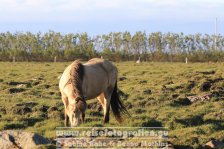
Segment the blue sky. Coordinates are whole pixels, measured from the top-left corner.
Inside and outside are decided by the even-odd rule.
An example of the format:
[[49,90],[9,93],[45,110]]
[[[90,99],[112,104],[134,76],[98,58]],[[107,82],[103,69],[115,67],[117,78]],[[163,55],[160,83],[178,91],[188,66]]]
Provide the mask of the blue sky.
[[86,32],[91,35],[102,34],[117,31],[129,31],[133,33],[137,31],[145,31],[148,33],[160,31],[164,33],[170,32],[190,34],[201,33],[213,34],[215,30],[215,18],[218,17],[218,32],[223,35],[224,33],[224,0],[0,0],[0,32],[4,32],[8,31],[13,32],[21,31],[24,32],[29,31],[35,33],[39,31],[44,32],[51,30],[64,33]]

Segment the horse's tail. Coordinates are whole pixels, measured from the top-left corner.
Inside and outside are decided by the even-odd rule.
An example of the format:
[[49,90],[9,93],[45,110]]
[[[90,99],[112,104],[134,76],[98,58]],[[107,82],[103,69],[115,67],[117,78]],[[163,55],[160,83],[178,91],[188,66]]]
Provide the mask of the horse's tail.
[[111,102],[110,100],[112,110],[115,117],[118,122],[121,123],[123,121],[122,116],[122,114],[125,115],[131,116],[130,115],[125,107],[121,101],[117,90],[117,80],[111,97]]

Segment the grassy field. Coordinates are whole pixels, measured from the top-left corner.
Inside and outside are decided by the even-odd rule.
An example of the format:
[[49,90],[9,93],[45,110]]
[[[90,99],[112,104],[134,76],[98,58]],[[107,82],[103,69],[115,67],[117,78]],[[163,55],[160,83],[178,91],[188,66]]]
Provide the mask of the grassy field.
[[[86,117],[86,123],[81,126],[140,126],[154,127],[163,126],[169,128],[169,140],[177,147],[184,148],[199,148],[212,138],[224,141],[224,63],[191,63],[187,64],[181,63],[146,63],[136,64],[133,62],[123,62],[121,63],[115,63],[119,71],[118,86],[121,91],[121,97],[132,117],[125,120],[123,124],[118,124],[111,113],[111,119],[109,124],[104,125],[102,113],[96,99],[88,101],[88,107]],[[63,104],[61,100],[58,85],[58,77],[69,63],[35,63],[31,62],[27,63],[18,63],[0,62],[0,130],[13,129],[22,129],[29,131],[36,132],[52,140],[55,136],[55,128],[58,126],[63,126]],[[192,103],[187,99],[188,96],[203,95],[209,94],[210,98],[204,101],[199,100]]]

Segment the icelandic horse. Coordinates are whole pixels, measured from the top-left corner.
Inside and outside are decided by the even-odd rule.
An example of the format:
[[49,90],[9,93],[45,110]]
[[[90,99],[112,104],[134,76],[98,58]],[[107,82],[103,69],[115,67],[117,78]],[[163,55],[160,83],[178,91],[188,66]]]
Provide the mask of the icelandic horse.
[[97,98],[101,104],[103,108],[104,116],[104,123],[109,123],[109,112],[111,107],[116,120],[120,123],[123,121],[122,114],[126,114],[130,116],[128,112],[125,107],[120,100],[117,88],[117,76],[118,72],[117,69],[110,61],[98,58],[95,58],[88,61],[87,63],[83,64],[78,60],[75,61],[66,68],[61,77],[59,83],[59,88],[62,96],[62,100],[64,104],[65,112],[64,110],[65,120],[65,126],[68,126],[69,119],[71,126],[78,126],[82,122],[83,124],[85,117],[85,111],[87,107],[86,100]]

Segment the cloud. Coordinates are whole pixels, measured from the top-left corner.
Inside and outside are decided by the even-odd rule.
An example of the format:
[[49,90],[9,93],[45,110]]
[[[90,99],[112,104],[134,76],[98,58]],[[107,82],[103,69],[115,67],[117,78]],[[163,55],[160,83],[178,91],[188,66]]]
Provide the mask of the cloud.
[[69,21],[75,21],[96,20],[98,21],[103,19],[109,21],[112,19],[118,20],[133,19],[142,20],[161,18],[159,19],[186,18],[192,19],[196,18],[200,18],[204,19],[206,17],[219,14],[223,15],[222,10],[224,2],[220,0],[212,0],[214,1],[206,0],[148,0],[0,0],[0,16],[3,21],[15,22],[34,21]]
[[224,1],[220,0],[149,0],[0,0],[0,16],[2,24],[12,24],[16,27],[16,23],[27,24],[45,24],[51,26],[50,24],[64,24],[67,28],[71,23],[70,28],[77,27],[85,27],[85,30],[90,30],[95,27],[100,29],[108,27],[111,31],[113,27],[116,29],[121,28],[124,30],[130,28],[135,28],[146,29],[155,26],[159,26],[165,30],[168,26],[172,26],[174,29],[178,24],[181,26],[185,25],[186,27],[190,26],[195,27],[191,24],[201,24],[209,22],[213,22],[215,17],[223,18],[224,14],[223,8],[224,6]]

